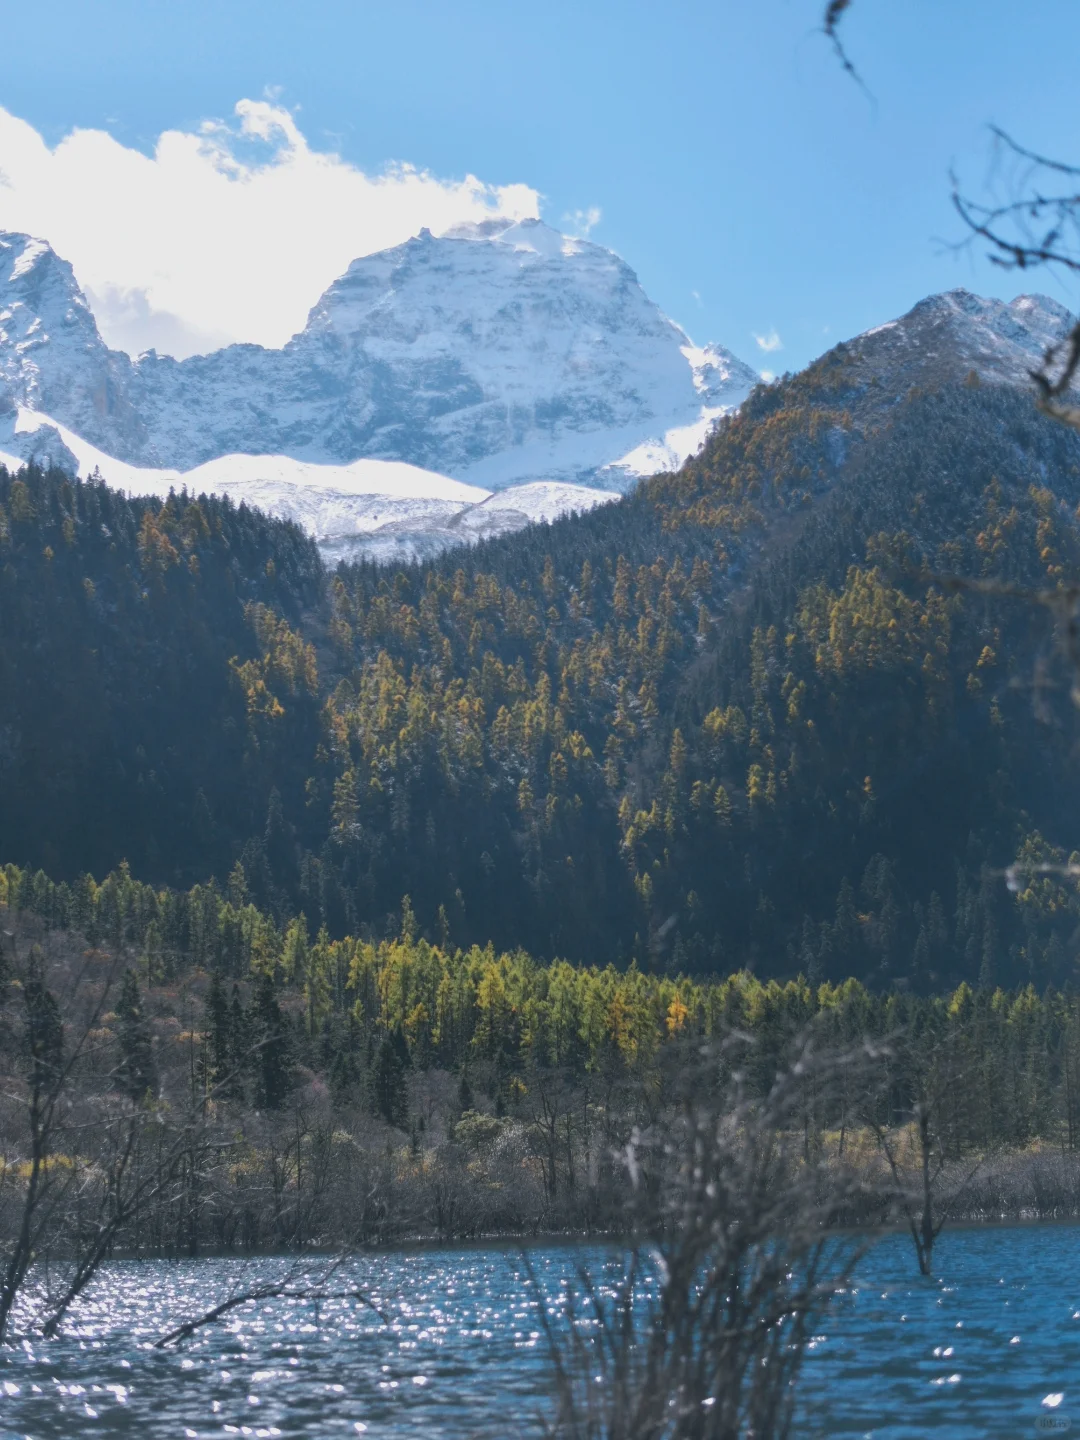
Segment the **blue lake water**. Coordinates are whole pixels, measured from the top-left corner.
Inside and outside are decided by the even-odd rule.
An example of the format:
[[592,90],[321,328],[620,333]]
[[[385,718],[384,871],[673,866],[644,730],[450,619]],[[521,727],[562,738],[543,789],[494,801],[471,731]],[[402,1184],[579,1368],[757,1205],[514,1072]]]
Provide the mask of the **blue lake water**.
[[[0,1432],[5,1437],[69,1440],[79,1437],[333,1437],[528,1437],[540,1434],[546,1391],[543,1342],[516,1248],[426,1250],[381,1255],[358,1262],[347,1278],[365,1284],[390,1323],[353,1301],[268,1300],[239,1310],[166,1352],[152,1348],[153,1340],[184,1318],[284,1270],[281,1260],[208,1259],[173,1263],[116,1263],[104,1273],[64,1339],[23,1343],[0,1352]],[[1015,1226],[947,1231],[940,1243],[938,1280],[918,1277],[909,1241],[892,1235],[863,1260],[857,1282],[822,1325],[804,1370],[799,1436],[945,1437],[949,1440],[1080,1432],[1080,1226]],[[567,1245],[533,1251],[533,1264],[550,1294],[583,1260],[600,1269],[605,1251]]]

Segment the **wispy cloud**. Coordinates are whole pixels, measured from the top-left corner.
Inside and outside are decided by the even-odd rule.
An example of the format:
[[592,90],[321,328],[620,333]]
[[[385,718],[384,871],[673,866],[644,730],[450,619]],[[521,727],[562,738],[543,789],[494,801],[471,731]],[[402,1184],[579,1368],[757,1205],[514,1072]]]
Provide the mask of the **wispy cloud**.
[[598,207],[594,206],[584,210],[577,210],[564,215],[562,221],[568,233],[577,238],[588,238],[591,232],[600,222],[602,218],[602,210]]
[[753,337],[759,347],[763,352],[770,353],[783,349],[783,343],[774,326],[765,334],[754,333]]
[[51,148],[32,126],[0,108],[0,227],[45,238],[73,267],[92,304],[107,343],[133,352],[152,347],[181,357],[239,339],[278,347],[303,325],[311,305],[353,259],[402,242],[425,226],[435,232],[498,215],[521,219],[539,216],[539,195],[527,185],[490,186],[473,176],[447,181],[403,163],[371,176],[336,155],[311,149],[296,120],[272,89],[264,100],[240,100],[231,121],[207,121],[196,131],[163,132],[150,157],[120,143],[105,131],[77,129]]

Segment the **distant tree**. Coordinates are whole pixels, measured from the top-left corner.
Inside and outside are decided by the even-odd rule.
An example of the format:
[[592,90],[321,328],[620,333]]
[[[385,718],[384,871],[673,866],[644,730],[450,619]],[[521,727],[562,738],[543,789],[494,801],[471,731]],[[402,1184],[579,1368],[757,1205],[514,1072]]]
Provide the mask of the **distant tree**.
[[133,970],[129,968],[124,973],[116,1009],[118,1025],[118,1041],[119,1059],[117,1069],[117,1077],[124,1092],[133,1100],[138,1102],[156,1093],[158,1080],[149,1027],[143,1012],[137,979]]
[[234,981],[232,988],[229,1013],[229,1041],[232,1064],[235,1071],[241,1070],[248,1060],[250,1047],[250,1017],[244,1007],[238,983]]
[[250,1019],[253,1066],[256,1077],[256,1103],[261,1108],[276,1110],[282,1106],[291,1088],[293,1063],[291,1036],[288,1022],[278,1003],[273,976],[263,973],[257,981]]
[[343,1027],[339,1029],[328,1024],[328,1038],[333,1041],[328,1067],[331,1090],[336,1102],[341,1103],[354,1098],[363,1077],[357,1053],[358,1027],[354,1016],[350,1013]]
[[[971,1059],[966,1044],[972,992],[963,984],[950,1003],[948,1029],[936,1034],[933,1026],[915,1034],[912,1026],[897,1042],[898,1057],[905,1081],[897,1087],[895,1074],[890,1074],[865,1117],[888,1166],[895,1187],[893,1200],[909,1231],[921,1275],[933,1275],[935,1247],[942,1231],[987,1157],[978,1152],[960,1177],[947,1165],[950,1158],[958,1159],[966,1148],[965,1127],[971,1126],[976,1110],[972,1092],[973,1079],[965,1070]],[[881,1120],[881,1100],[894,1105],[897,1090],[903,1096],[898,1111]]]
[[408,1118],[408,1104],[406,1084],[406,1072],[409,1061],[407,1046],[399,1028],[384,1034],[375,1049],[370,1073],[370,1089],[373,1110],[388,1124],[404,1129]]
[[241,1052],[234,1040],[234,1019],[220,973],[216,970],[212,973],[206,1001],[206,1022],[209,1048],[207,1080],[210,1088],[221,1094],[235,1094],[238,1087],[238,1074]]
[[47,1092],[57,1083],[62,1071],[64,1055],[64,1028],[56,998],[46,986],[43,975],[45,961],[39,946],[32,948],[23,990],[26,1021],[26,1043],[31,1065],[31,1086],[33,1092]]
[[201,1150],[202,1116],[197,1109],[176,1109],[167,1117],[138,1103],[143,1082],[150,1079],[137,988],[129,971],[117,1002],[126,1096],[95,1094],[101,1073],[99,1049],[103,1015],[115,991],[116,962],[92,949],[74,973],[55,966],[52,973],[63,983],[63,1005],[48,980],[42,947],[33,946],[23,970],[18,1000],[8,999],[0,1022],[12,1041],[2,1100],[17,1124],[11,1135],[19,1158],[20,1184],[12,1196],[0,1242],[0,1341],[8,1338],[13,1321],[52,1337],[136,1217],[168,1212],[176,1201],[192,1158]]

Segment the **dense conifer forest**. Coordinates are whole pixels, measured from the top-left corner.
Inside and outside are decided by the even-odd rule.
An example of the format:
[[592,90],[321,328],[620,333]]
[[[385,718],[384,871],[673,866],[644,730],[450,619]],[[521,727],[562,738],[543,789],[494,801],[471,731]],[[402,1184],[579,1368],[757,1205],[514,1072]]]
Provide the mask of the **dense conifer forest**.
[[[223,896],[211,886],[156,891],[120,869],[98,885],[84,878],[73,887],[9,865],[0,870],[0,918],[24,918],[19,944],[0,944],[0,983],[6,988],[15,971],[13,952],[37,941],[76,953],[89,944],[101,975],[114,955],[128,960],[103,1019],[101,1072],[139,1099],[159,1088],[158,1062],[173,1073],[171,1088],[194,1086],[194,1096],[171,1095],[174,1104],[207,1096],[261,1110],[280,1111],[314,1080],[338,1106],[355,1106],[399,1130],[417,1126],[424,1112],[408,1094],[422,1075],[442,1076],[441,1102],[459,1115],[483,1092],[498,1116],[533,1108],[538,1085],[594,1086],[594,1103],[611,1084],[658,1077],[668,1061],[710,1038],[742,1030],[755,1039],[754,1069],[766,1089],[800,1035],[815,1025],[820,1045],[836,1047],[864,1037],[897,1044],[883,1119],[905,1110],[918,1086],[938,1087],[953,1149],[1019,1147],[1044,1138],[1070,1150],[1080,1146],[1080,1002],[1072,991],[975,989],[965,983],[941,997],[872,990],[853,978],[838,984],[761,980],[748,972],[701,978],[536,960],[523,951],[499,954],[492,945],[465,950],[429,942],[419,935],[408,900],[391,937],[378,941],[310,933],[303,915],[282,926],[241,896]],[[853,1091],[851,1116],[866,1119],[866,1107]]]
[[[805,372],[759,391],[678,474],[657,477],[620,504],[410,567],[322,569],[315,546],[294,527],[204,496],[141,501],[49,471],[0,472],[0,855],[76,887],[121,865],[157,888],[202,886],[256,908],[283,931],[302,912],[310,934],[376,943],[396,933],[407,894],[418,934],[446,949],[481,946],[641,972],[861,979],[874,989],[1065,985],[1074,979],[1070,941],[1080,916],[1077,888],[1030,868],[1069,855],[1078,835],[1064,780],[1072,774],[1075,728],[1047,607],[951,587],[947,575],[1053,589],[1077,572],[1080,437],[1035,415],[1026,394],[969,381],[885,396],[841,346]],[[1019,858],[1023,883],[1010,892],[1001,872]]]

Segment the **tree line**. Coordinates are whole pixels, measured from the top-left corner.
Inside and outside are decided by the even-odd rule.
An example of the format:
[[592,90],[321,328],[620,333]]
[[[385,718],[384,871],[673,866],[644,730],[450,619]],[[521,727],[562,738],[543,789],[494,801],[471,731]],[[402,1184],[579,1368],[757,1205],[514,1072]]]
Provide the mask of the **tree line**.
[[[700,1045],[737,1031],[752,1038],[755,1084],[765,1090],[799,1036],[810,1027],[826,1049],[866,1041],[895,1046],[887,1084],[871,1115],[853,1093],[849,1116],[833,1107],[812,1117],[815,1130],[868,1123],[897,1124],[932,1090],[936,1122],[950,1155],[1050,1141],[1070,1151],[1080,1145],[1080,997],[1072,990],[960,986],[940,995],[874,990],[854,978],[841,982],[762,979],[745,970],[720,978],[551,961],[422,935],[407,898],[394,937],[379,939],[312,934],[302,914],[282,925],[240,896],[202,885],[187,892],[161,891],[135,880],[125,866],[98,884],[86,876],[74,887],[9,865],[0,870],[0,914],[28,917],[71,942],[72,953],[123,960],[123,983],[99,1027],[98,1042],[113,1048],[119,1087],[135,1101],[159,1096],[165,1071],[171,1103],[231,1102],[252,1111],[286,1111],[312,1084],[336,1107],[355,1108],[408,1135],[425,1123],[423,1076],[439,1076],[441,1102],[460,1113],[486,1108],[499,1120],[530,1104],[537,1077],[557,1077],[566,1099],[579,1086],[648,1081]],[[1061,889],[1049,876],[1040,885]]]

